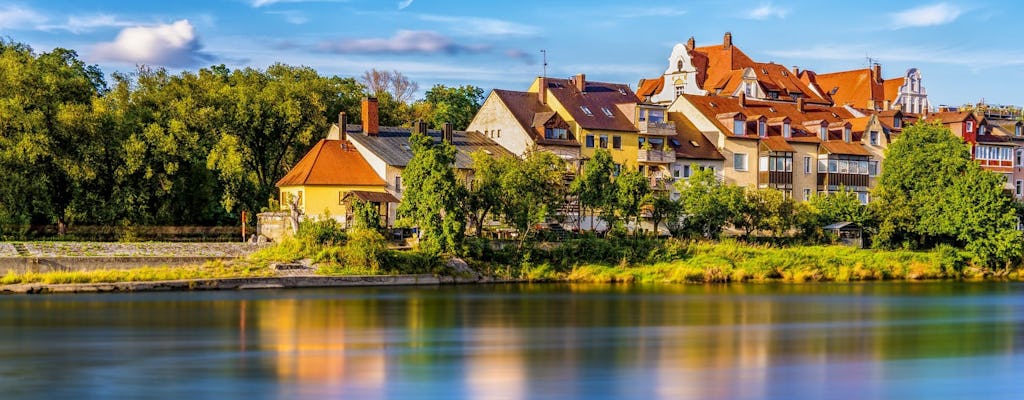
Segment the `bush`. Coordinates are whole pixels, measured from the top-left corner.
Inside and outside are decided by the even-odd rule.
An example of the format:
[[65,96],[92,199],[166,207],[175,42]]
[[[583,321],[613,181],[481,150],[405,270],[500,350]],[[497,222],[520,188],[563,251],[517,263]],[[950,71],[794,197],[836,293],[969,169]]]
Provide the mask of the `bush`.
[[307,220],[300,223],[299,229],[295,236],[296,238],[309,244],[324,246],[339,246],[344,244],[346,239],[345,229],[340,222],[330,218],[325,218],[317,221]]
[[350,267],[364,268],[374,271],[380,270],[383,261],[388,254],[387,241],[378,231],[371,229],[358,228],[350,231],[347,244],[343,248],[341,254],[346,265]]

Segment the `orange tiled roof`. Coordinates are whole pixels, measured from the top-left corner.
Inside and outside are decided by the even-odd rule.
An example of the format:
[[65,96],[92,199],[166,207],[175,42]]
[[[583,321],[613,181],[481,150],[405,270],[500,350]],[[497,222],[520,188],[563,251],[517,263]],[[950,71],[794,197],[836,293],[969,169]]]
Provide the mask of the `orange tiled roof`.
[[873,78],[872,69],[861,69],[816,75],[815,80],[818,86],[829,94],[835,105],[852,105],[856,107],[865,107],[868,100],[875,101],[880,101],[884,99],[884,89],[882,84]]
[[662,91],[664,86],[664,75],[657,78],[647,79],[641,79],[638,85],[637,94],[638,99],[644,101],[648,97],[658,93]]
[[850,119],[851,127],[852,132],[862,132],[866,131],[867,127],[871,120],[871,116],[864,116],[866,117],[861,117]]
[[674,112],[667,112],[667,120],[673,122],[676,128],[676,136],[673,138],[679,143],[679,147],[673,146],[676,153],[680,158],[718,160],[723,160],[724,158],[716,148],[691,121],[680,113]]
[[[802,113],[796,103],[745,99],[742,106],[738,98],[711,96],[684,95],[682,96],[687,100],[722,132],[731,137],[757,139],[756,133],[748,128],[748,134],[744,136],[738,136],[732,135],[732,126],[726,126],[719,121],[719,116],[740,113],[747,117],[754,116],[764,116],[771,121],[778,121],[780,117],[789,117],[791,122],[792,136],[786,142],[818,142],[817,132],[811,132],[803,124],[807,122],[818,121],[824,121],[830,124],[855,118],[848,110],[842,107],[832,107],[816,104],[805,104]],[[775,125],[768,128],[769,135],[781,135],[781,131]]]
[[712,90],[709,86],[719,82],[732,71],[754,66],[755,62],[751,59],[735,45],[728,45],[719,44],[708,46],[697,47],[691,52],[701,54],[706,60],[706,69],[705,78],[702,87],[706,90]]
[[888,79],[883,81],[883,86],[884,100],[890,101],[890,103],[894,102],[899,92],[900,87],[904,84],[905,79],[903,76],[898,78]]
[[854,141],[848,143],[841,140],[830,140],[826,142],[822,142],[822,147],[828,152],[832,154],[854,155],[863,156],[868,156],[872,155],[859,143]]
[[927,116],[925,120],[929,122],[936,121],[945,124],[963,122],[974,115],[968,111],[953,111],[951,112],[943,112],[933,113]]
[[380,186],[384,186],[385,182],[376,174],[372,168],[350,142],[338,140],[329,140],[323,139],[318,142],[285,176],[276,183],[276,187],[308,185]]

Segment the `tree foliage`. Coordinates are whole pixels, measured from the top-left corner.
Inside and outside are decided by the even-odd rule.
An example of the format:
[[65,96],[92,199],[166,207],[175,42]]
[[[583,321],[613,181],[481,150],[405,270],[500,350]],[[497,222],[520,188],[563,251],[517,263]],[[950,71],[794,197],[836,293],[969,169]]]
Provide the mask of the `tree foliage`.
[[451,123],[456,130],[466,129],[481,106],[483,101],[483,89],[470,85],[455,87],[449,87],[439,84],[434,86],[426,92],[424,102],[429,105],[430,115],[427,119],[434,128],[440,129],[444,123]]
[[680,203],[685,216],[684,227],[685,231],[691,234],[707,238],[718,238],[721,234],[723,228],[729,221],[734,219],[743,201],[743,189],[737,186],[724,184],[715,175],[713,169],[698,170],[685,181],[679,181],[675,184],[680,194]]
[[535,227],[554,215],[564,202],[562,179],[565,172],[565,165],[563,160],[553,153],[546,151],[531,151],[526,154],[524,159],[506,157],[498,160],[498,167],[500,171],[500,192],[497,209],[503,222],[517,230],[520,240],[525,240]]
[[398,212],[400,217],[410,219],[412,223],[420,229],[420,249],[430,253],[453,252],[459,249],[465,229],[465,212],[462,206],[466,191],[456,180],[454,165],[456,150],[454,146],[447,142],[435,143],[431,137],[420,133],[414,133],[410,138],[410,145],[413,155],[402,174],[405,185],[402,201],[399,205]]
[[635,230],[639,230],[640,226],[640,215],[642,207],[647,199],[647,196],[651,189],[649,180],[641,173],[637,170],[630,169],[619,176],[615,179],[615,205],[621,216],[627,223],[633,220]]
[[569,190],[577,198],[581,212],[589,211],[591,224],[590,229],[594,229],[594,218],[597,211],[603,209],[614,210],[614,203],[615,185],[612,178],[614,163],[610,153],[605,149],[597,149],[592,158],[588,160],[582,165],[582,169],[571,184]]

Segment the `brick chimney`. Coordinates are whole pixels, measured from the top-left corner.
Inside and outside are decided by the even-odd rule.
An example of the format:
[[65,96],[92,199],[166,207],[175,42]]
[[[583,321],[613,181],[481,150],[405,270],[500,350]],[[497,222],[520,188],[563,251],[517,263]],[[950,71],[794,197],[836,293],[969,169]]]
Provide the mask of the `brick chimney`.
[[745,92],[743,92],[741,91],[738,97],[738,103],[741,108],[745,108],[746,98]]
[[361,102],[363,133],[370,136],[376,136],[379,132],[378,100],[374,97],[364,97]]
[[343,112],[339,112],[338,116],[339,138],[343,141],[347,140],[347,118],[346,113],[342,111]]
[[576,87],[578,91],[583,92],[585,92],[586,87],[586,83],[585,74],[580,74],[574,75],[573,80],[574,86]]
[[872,67],[872,78],[877,82],[882,82],[881,69],[881,67],[879,63],[874,63]]
[[800,113],[804,113],[805,111],[805,101],[803,97],[801,97],[797,99],[797,109]]
[[686,49],[689,51],[693,51],[695,48],[695,39],[692,35],[687,41],[686,44]]
[[449,143],[453,143],[453,124],[447,122],[443,124],[442,131],[442,141]]
[[732,46],[732,36],[731,32],[727,32],[724,34],[723,43],[723,47],[726,49],[730,49]]
[[794,65],[792,68],[792,69],[794,76],[799,76],[800,72],[800,71],[799,67]]
[[539,79],[538,100],[542,105],[546,105],[547,86],[548,86],[547,82],[546,77],[541,77],[537,79]]

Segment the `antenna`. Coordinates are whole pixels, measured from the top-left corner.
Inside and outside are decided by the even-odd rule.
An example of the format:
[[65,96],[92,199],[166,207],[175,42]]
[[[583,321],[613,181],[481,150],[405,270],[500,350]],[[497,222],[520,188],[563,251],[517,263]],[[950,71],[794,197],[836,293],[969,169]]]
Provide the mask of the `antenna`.
[[548,64],[546,57],[546,53],[547,54],[545,49],[540,50],[543,56],[543,74],[542,76],[546,78],[546,71]]
[[865,58],[866,58],[868,66],[868,68],[871,68],[878,60],[869,56],[866,54]]

